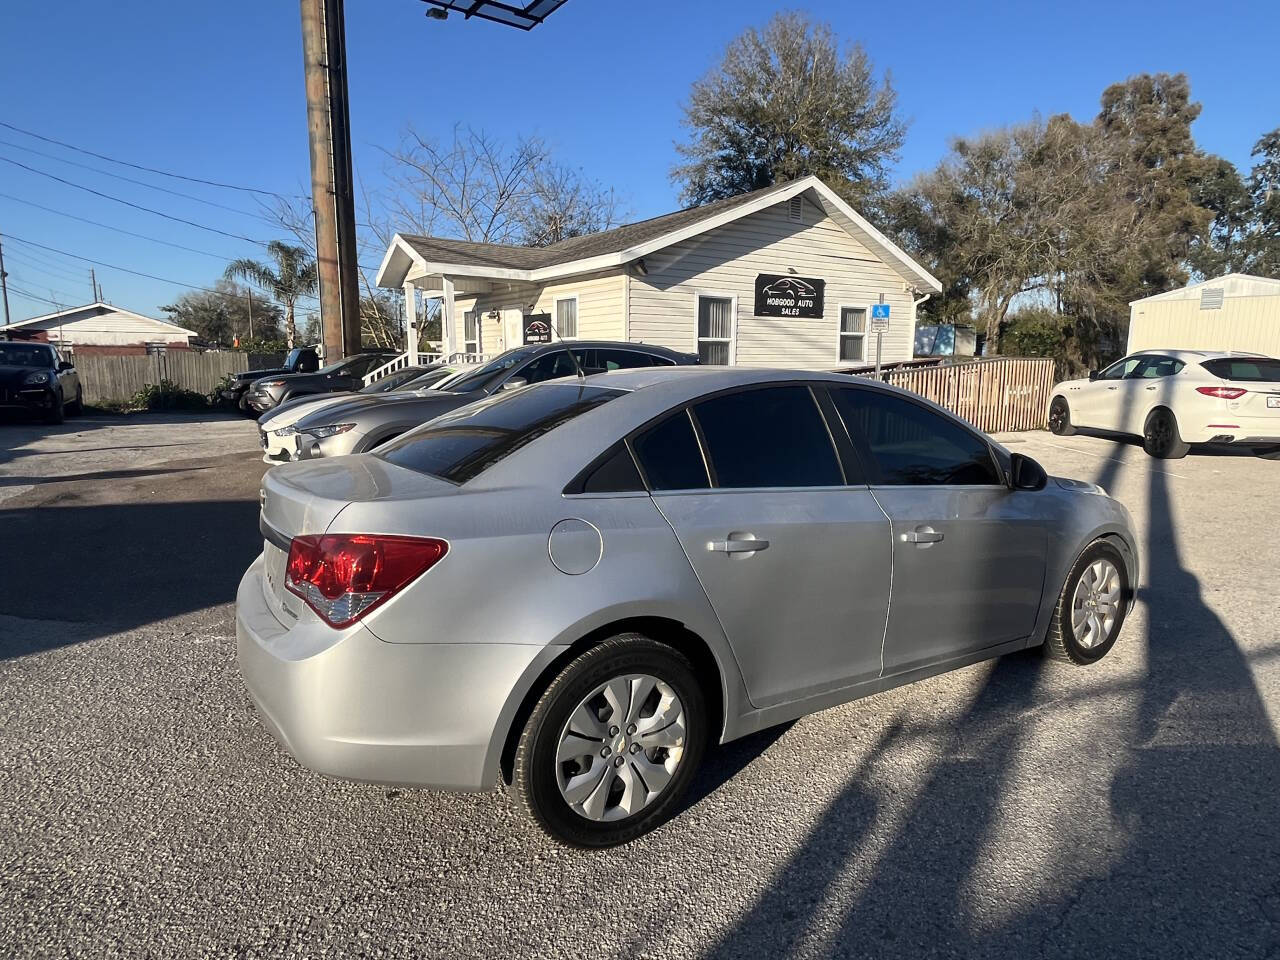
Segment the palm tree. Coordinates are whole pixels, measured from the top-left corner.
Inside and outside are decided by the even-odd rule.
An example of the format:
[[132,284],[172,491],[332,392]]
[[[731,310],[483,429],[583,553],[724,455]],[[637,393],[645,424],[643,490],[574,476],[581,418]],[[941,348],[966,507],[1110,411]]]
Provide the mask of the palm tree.
[[274,262],[274,266],[247,258],[238,259],[230,263],[223,274],[228,279],[242,279],[254,284],[285,306],[286,336],[289,348],[294,348],[296,336],[295,305],[299,297],[314,294],[318,286],[317,266],[304,247],[290,245],[280,241],[271,241],[266,248]]

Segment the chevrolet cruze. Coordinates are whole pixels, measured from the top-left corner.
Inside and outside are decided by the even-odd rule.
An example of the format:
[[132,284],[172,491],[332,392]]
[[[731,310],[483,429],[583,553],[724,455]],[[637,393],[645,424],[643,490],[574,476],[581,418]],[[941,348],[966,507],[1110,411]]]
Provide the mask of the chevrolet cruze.
[[368,454],[281,465],[265,475],[261,521],[265,549],[241,580],[236,611],[240,668],[266,727],[303,764],[330,775],[380,783],[478,791],[505,780],[538,824],[562,842],[592,848],[624,843],[673,816],[705,750],[775,723],[1034,645],[1071,664],[1093,664],[1112,649],[1133,599],[1139,563],[1126,509],[1093,484],[1055,478],[922,398],[870,381],[836,375],[726,368],[670,367],[618,371],[507,390],[445,415]]

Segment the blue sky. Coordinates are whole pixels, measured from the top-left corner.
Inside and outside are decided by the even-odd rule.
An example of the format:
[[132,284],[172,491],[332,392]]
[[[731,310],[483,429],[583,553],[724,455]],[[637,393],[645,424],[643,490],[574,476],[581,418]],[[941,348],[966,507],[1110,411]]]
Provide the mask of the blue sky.
[[[763,24],[780,5],[752,0],[570,0],[545,24],[528,34],[480,21],[427,21],[418,0],[347,0],[355,172],[372,188],[380,186],[383,164],[379,146],[393,146],[407,122],[426,134],[446,135],[460,121],[502,137],[536,133],[551,142],[559,159],[618,189],[635,219],[675,209],[677,191],[668,178],[688,86],[718,60],[729,40],[746,26]],[[216,4],[144,0],[3,0],[0,11],[0,121],[100,153],[177,173],[291,194],[306,194],[308,174],[298,4],[289,0],[222,0]],[[1201,148],[1223,155],[1247,171],[1251,146],[1261,134],[1280,125],[1280,86],[1274,78],[1274,32],[1265,3],[1214,3],[1211,24],[1201,3],[966,4],[857,4],[832,0],[803,7],[867,49],[878,70],[889,70],[911,128],[895,176],[899,182],[939,161],[951,137],[1063,111],[1089,119],[1105,85],[1142,71],[1186,71],[1204,111],[1194,130]],[[260,255],[252,244],[133,209],[0,160],[0,228],[12,287],[69,305],[90,300],[89,263],[33,244],[188,283],[211,285],[229,257]],[[281,234],[251,213],[261,211],[253,195],[165,179],[74,153],[0,126],[0,157],[219,231],[262,241]],[[106,299],[151,315],[184,291],[181,287],[97,266]],[[36,209],[10,196],[206,252],[175,249]],[[34,150],[187,193],[240,212],[157,191],[39,155]],[[53,305],[10,291],[14,319],[51,311]]]

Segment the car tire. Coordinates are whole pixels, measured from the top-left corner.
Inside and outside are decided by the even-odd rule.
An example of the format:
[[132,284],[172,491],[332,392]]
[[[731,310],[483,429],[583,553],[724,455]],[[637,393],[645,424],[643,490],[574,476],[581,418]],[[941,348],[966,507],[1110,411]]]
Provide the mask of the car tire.
[[1275,447],[1263,448],[1255,451],[1255,455],[1262,459],[1280,461],[1280,446]]
[[1075,434],[1075,429],[1071,422],[1069,405],[1065,397],[1058,396],[1053,398],[1050,407],[1048,421],[1049,431],[1058,436],[1071,436]]
[[77,386],[75,398],[72,404],[67,405],[67,412],[73,415],[81,415],[84,411],[82,391],[81,387]]
[[602,848],[624,844],[656,828],[674,814],[701,760],[708,733],[708,714],[702,689],[687,658],[672,647],[636,633],[619,634],[590,649],[568,663],[540,696],[522,731],[513,760],[512,791],[540,827],[561,843],[582,848]]
[[1148,415],[1143,432],[1143,448],[1149,456],[1159,459],[1180,459],[1186,456],[1191,446],[1182,440],[1174,414],[1166,408],[1157,408]]
[[[1052,617],[1043,650],[1049,658],[1079,665],[1096,663],[1113,647],[1124,623],[1131,595],[1126,566],[1118,549],[1103,539],[1094,542],[1081,554],[1066,578]],[[1112,611],[1108,617],[1104,607],[1093,607],[1089,602],[1100,595],[1106,597]]]
[[54,404],[45,415],[45,423],[56,425],[64,423],[66,415],[66,407],[64,397],[60,389],[56,395]]
[[237,407],[243,415],[256,418],[258,416],[256,412],[251,409],[248,404],[248,390],[241,393],[237,402]]

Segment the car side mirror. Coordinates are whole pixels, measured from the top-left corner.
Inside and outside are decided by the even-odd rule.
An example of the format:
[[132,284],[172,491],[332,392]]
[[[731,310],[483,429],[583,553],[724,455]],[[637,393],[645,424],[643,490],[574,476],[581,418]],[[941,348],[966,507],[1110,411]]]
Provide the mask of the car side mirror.
[[512,377],[503,384],[501,389],[508,390],[517,389],[528,385],[527,379],[518,377]]
[[1014,453],[1011,457],[1010,471],[1011,485],[1014,490],[1039,491],[1046,486],[1048,479],[1047,473],[1041,465],[1033,459],[1019,453]]
[[72,363],[65,360],[63,360],[58,363],[57,370],[60,372],[73,369],[74,368]]
[[1099,371],[1095,369],[1096,370],[1090,370],[1088,374],[1088,378],[1091,382],[1096,381],[1099,377]]

